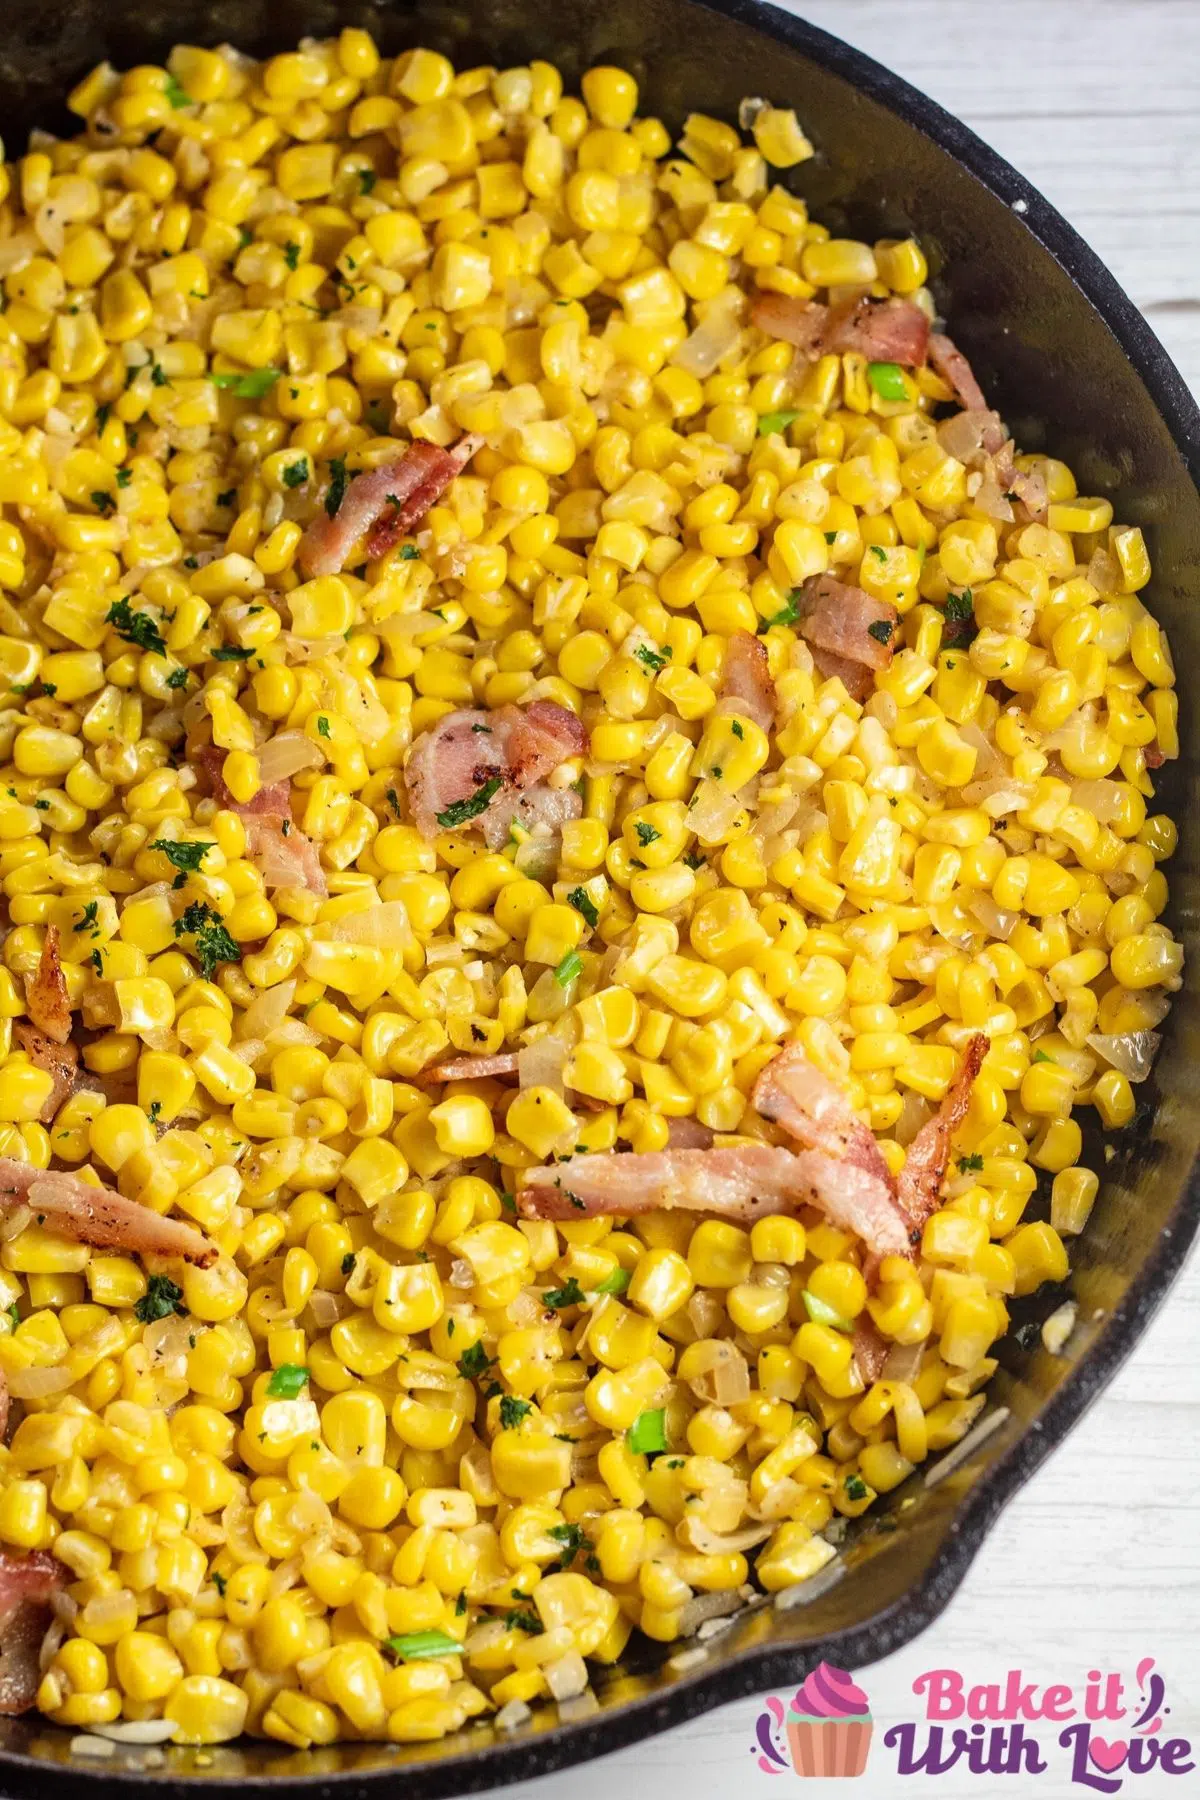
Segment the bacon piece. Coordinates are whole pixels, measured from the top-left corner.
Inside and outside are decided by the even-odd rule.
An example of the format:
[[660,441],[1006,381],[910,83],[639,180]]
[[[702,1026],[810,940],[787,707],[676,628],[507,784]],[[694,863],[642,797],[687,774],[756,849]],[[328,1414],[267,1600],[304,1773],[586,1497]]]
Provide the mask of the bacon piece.
[[582,816],[582,798],[573,788],[553,789],[540,783],[520,794],[499,794],[479,822],[489,849],[500,849],[507,841],[514,823],[534,834],[542,828],[552,833],[560,832],[563,824]]
[[49,924],[46,929],[43,946],[37,970],[33,978],[26,980],[27,1008],[31,1018],[40,1031],[59,1045],[66,1044],[71,1034],[71,1010],[68,992],[60,961],[60,939],[57,925]]
[[983,467],[987,458],[999,456],[1007,441],[1007,433],[998,413],[993,410],[967,409],[952,415],[938,423],[937,434],[940,446],[950,456],[970,467]]
[[713,1213],[749,1224],[764,1216],[793,1213],[802,1205],[812,1206],[837,1225],[858,1235],[876,1255],[909,1253],[908,1239],[888,1186],[860,1167],[813,1150],[797,1152],[758,1143],[707,1150],[687,1149],[648,1153],[606,1153],[573,1158],[556,1165],[529,1171],[516,1203],[522,1217],[562,1220],[609,1215],[630,1216],[661,1208]]
[[815,651],[877,671],[887,668],[892,661],[899,617],[895,608],[860,589],[827,574],[811,577],[800,588],[798,630]]
[[518,1072],[518,1057],[516,1052],[504,1052],[494,1054],[464,1055],[446,1060],[422,1071],[422,1077],[440,1082],[493,1078],[498,1079],[515,1076]]
[[188,1224],[164,1216],[105,1187],[91,1185],[75,1175],[62,1172],[47,1172],[7,1157],[0,1157],[0,1211],[25,1202],[51,1230],[97,1248],[123,1248],[142,1254],[177,1257],[205,1269],[217,1259],[218,1250]]
[[968,1041],[961,1068],[935,1114],[916,1134],[909,1145],[905,1162],[897,1181],[898,1204],[909,1226],[914,1243],[925,1222],[938,1208],[952,1138],[967,1112],[972,1088],[989,1048],[989,1039],[979,1032]]
[[[477,828],[494,835],[498,829],[491,821],[492,808],[503,823],[502,843],[518,806],[511,805],[515,789],[533,802],[533,791],[564,761],[587,751],[588,737],[577,715],[554,702],[539,700],[524,709],[511,705],[493,711],[463,710],[446,715],[433,729],[419,736],[410,749],[404,775],[412,815],[422,835],[431,840],[440,829]],[[534,803],[530,816],[549,822],[552,816],[576,816],[571,803],[550,802],[544,792]],[[440,821],[438,815],[450,813],[477,799],[480,809],[460,818],[458,826]]]
[[449,451],[422,440],[414,440],[397,460],[354,476],[333,516],[323,510],[306,529],[297,551],[298,566],[307,579],[339,573],[349,564],[354,548],[366,537],[362,560],[377,557],[416,526],[482,444],[482,438],[468,434]]
[[875,361],[892,361],[913,367],[924,363],[930,339],[928,318],[913,302],[897,299],[881,300],[866,294],[837,307],[777,294],[765,294],[753,305],[752,322],[769,335],[792,343],[811,361],[830,353],[855,352]]
[[1022,503],[1035,522],[1044,523],[1048,516],[1048,496],[1045,478],[1040,470],[1027,471],[1010,468],[1007,478],[1007,491]]
[[826,680],[839,679],[850,698],[860,703],[864,702],[871,694],[874,683],[874,673],[864,665],[810,645],[814,664],[819,674]]
[[767,649],[760,639],[748,632],[738,629],[731,635],[726,650],[716,711],[720,713],[736,713],[758,725],[763,731],[769,731],[774,724],[777,700],[775,686],[770,674]]
[[935,371],[953,390],[964,410],[971,412],[988,412],[986,397],[967,358],[947,335],[933,332],[928,339],[928,359]]
[[863,1382],[868,1386],[879,1378],[890,1352],[891,1346],[878,1330],[868,1313],[863,1312],[856,1321],[852,1341],[853,1358]]
[[672,1117],[667,1120],[669,1142],[667,1147],[671,1150],[711,1150],[714,1140],[714,1132],[693,1117]]
[[1157,744],[1145,747],[1143,754],[1146,767],[1153,770],[1160,768],[1166,759],[1163,752]]
[[40,1122],[47,1124],[53,1121],[59,1108],[74,1090],[79,1064],[79,1050],[72,1042],[55,1043],[28,1021],[16,1020],[13,1026],[13,1035],[34,1066],[52,1075],[54,1084],[39,1115]]
[[16,1716],[32,1709],[41,1679],[40,1649],[53,1617],[51,1604],[54,1594],[64,1589],[72,1577],[70,1571],[47,1551],[33,1551],[20,1556],[0,1550],[0,1715]]
[[752,1093],[752,1105],[761,1116],[775,1123],[805,1147],[854,1164],[890,1187],[892,1177],[871,1130],[856,1114],[843,1091],[811,1062],[799,1044],[787,1045],[759,1074]]
[[235,800],[221,775],[226,752],[215,746],[207,746],[194,759],[219,807],[237,813],[246,829],[247,853],[269,888],[304,887],[323,898],[328,894],[327,881],[316,847],[295,824],[291,812],[291,783],[285,779],[261,788],[248,803]]

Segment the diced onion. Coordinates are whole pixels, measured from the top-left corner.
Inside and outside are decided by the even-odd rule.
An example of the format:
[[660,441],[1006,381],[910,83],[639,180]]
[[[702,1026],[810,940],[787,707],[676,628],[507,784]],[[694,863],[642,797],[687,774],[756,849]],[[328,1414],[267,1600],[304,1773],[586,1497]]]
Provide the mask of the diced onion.
[[586,1665],[578,1652],[572,1650],[562,1656],[542,1665],[542,1673],[553,1699],[566,1700],[583,1693],[588,1685],[588,1675]]
[[415,939],[405,902],[393,900],[342,915],[328,927],[329,937],[338,942],[372,946],[381,949],[405,950],[413,946]]
[[551,1032],[522,1047],[518,1053],[518,1081],[521,1088],[544,1086],[561,1095],[565,1090],[564,1071],[569,1050],[563,1039]]
[[749,1371],[744,1354],[729,1340],[711,1339],[693,1345],[691,1359],[698,1367],[698,1372],[685,1383],[700,1400],[726,1407],[747,1399],[750,1391]]
[[712,303],[704,319],[672,354],[669,361],[700,379],[705,379],[713,373],[724,358],[737,346],[741,333],[739,313],[742,298],[735,292],[720,297]]
[[741,802],[737,796],[726,791],[715,781],[704,779],[697,786],[694,801],[688,810],[687,823],[702,843],[711,846],[721,841],[741,809]]
[[1124,1075],[1133,1085],[1142,1082],[1149,1076],[1161,1042],[1161,1035],[1151,1029],[1118,1035],[1096,1033],[1089,1035],[1086,1040],[1088,1046],[1094,1050],[1112,1067]]
[[297,984],[294,978],[266,989],[259,993],[237,1020],[238,1035],[247,1038],[265,1038],[267,1033],[283,1021],[293,1000]]
[[1007,909],[1001,908],[991,895],[983,892],[968,902],[968,909],[990,934],[1005,941],[1010,937],[1020,920],[1020,913]]
[[290,731],[278,734],[259,747],[256,753],[261,785],[266,787],[291,777],[305,770],[321,766],[325,760],[324,752],[300,731]]
[[1109,779],[1084,779],[1073,783],[1071,798],[1072,804],[1090,813],[1103,824],[1110,824],[1121,816],[1124,809],[1124,802],[1120,785]]
[[7,1377],[9,1391],[13,1397],[24,1400],[39,1400],[64,1391],[72,1386],[76,1377],[64,1367],[31,1367],[10,1371]]

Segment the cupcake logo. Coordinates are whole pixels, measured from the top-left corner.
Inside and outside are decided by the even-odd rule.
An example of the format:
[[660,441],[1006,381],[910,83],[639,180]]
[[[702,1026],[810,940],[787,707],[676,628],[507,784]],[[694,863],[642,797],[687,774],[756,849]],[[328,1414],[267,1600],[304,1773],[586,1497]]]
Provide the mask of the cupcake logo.
[[789,1764],[800,1777],[851,1777],[863,1774],[874,1727],[867,1696],[846,1671],[823,1662],[808,1675],[787,1706],[774,1696],[768,1697],[757,1723],[754,1749],[759,1768],[772,1775],[785,1772]]

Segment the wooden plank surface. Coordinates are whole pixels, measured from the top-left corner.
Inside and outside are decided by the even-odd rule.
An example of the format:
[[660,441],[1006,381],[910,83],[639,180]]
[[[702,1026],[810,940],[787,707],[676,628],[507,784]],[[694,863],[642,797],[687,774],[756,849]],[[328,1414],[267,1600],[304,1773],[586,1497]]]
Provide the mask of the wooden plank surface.
[[[1081,232],[1148,316],[1195,392],[1200,392],[1200,9],[1193,0],[811,0],[790,8],[884,62],[963,119],[1037,186]],[[1200,1265],[1193,1259],[1154,1324],[1114,1384],[1001,1517],[947,1612],[916,1644],[864,1674],[879,1726],[916,1715],[911,1680],[928,1667],[957,1667],[978,1681],[1000,1681],[1011,1666],[1041,1681],[1082,1682],[1091,1667],[1133,1669],[1141,1656],[1154,1655],[1170,1686],[1171,1729],[1200,1742],[1200,1398],[1196,1346],[1200,1338]],[[563,1777],[503,1790],[515,1800],[546,1800],[570,1787],[571,1800],[652,1800],[669,1784],[693,1800],[750,1800],[774,1786],[755,1766],[750,1744],[760,1702],[746,1700]],[[877,1745],[864,1783],[805,1782],[805,1800],[869,1791],[872,1800],[905,1796],[992,1800],[1000,1790],[1059,1800],[1088,1791],[1070,1783],[1062,1750],[1039,1779],[1004,1785],[955,1769],[934,1781],[890,1775]],[[1155,1775],[1121,1789],[1132,1800],[1200,1794],[1200,1773],[1178,1780]]]

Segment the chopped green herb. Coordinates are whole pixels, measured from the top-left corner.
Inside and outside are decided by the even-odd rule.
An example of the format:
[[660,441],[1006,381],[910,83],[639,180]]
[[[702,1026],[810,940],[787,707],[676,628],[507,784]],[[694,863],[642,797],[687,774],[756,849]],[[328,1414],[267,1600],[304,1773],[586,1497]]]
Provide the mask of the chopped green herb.
[[777,614],[760,622],[757,630],[759,635],[776,626],[787,626],[796,623],[800,616],[798,601],[799,590],[792,590],[789,594],[785,605]]
[[132,479],[132,471],[126,467],[117,468],[116,475],[116,481],[118,488],[124,489],[128,487]]
[[595,1292],[616,1295],[622,1293],[628,1288],[630,1277],[629,1271],[622,1267],[617,1267],[597,1285]]
[[456,1616],[462,1616],[466,1614],[468,1610],[468,1602],[465,1590],[460,1592],[456,1599],[455,1606],[455,1612]]
[[241,962],[241,949],[228,931],[220,914],[202,902],[192,902],[174,924],[176,938],[190,933],[195,939],[195,951],[205,980],[211,980],[220,962]]
[[961,1155],[957,1160],[957,1167],[961,1173],[976,1172],[983,1171],[983,1157],[979,1154]]
[[308,466],[307,461],[302,459],[286,466],[282,473],[285,486],[289,488],[295,488],[304,484],[308,477]]
[[802,1300],[810,1319],[815,1323],[824,1325],[836,1330],[848,1331],[852,1328],[832,1307],[806,1289],[802,1292]]
[[500,1400],[499,1413],[501,1428],[506,1430],[515,1429],[532,1410],[530,1402],[505,1394]]
[[597,907],[583,887],[578,887],[567,894],[568,903],[583,917],[588,926],[594,929],[597,925],[599,916]]
[[442,812],[435,814],[436,822],[445,829],[454,829],[469,822],[482,814],[495,794],[503,784],[502,777],[495,776],[483,783],[471,796],[453,803]]
[[665,1432],[665,1412],[663,1408],[645,1410],[640,1413],[626,1434],[627,1447],[635,1454],[653,1454],[665,1451],[668,1447]]
[[440,1630],[430,1630],[389,1637],[386,1641],[386,1647],[402,1661],[411,1661],[450,1655],[459,1655],[463,1648],[461,1641]]
[[180,873],[199,873],[204,854],[215,846],[215,842],[157,839],[149,847],[162,852]]
[[330,462],[330,485],[325,497],[324,505],[327,515],[332,517],[337,513],[345,494],[348,483],[345,461],[343,458],[333,458]]
[[57,687],[54,683],[43,681],[42,684],[43,694],[47,697],[53,698],[57,692]]
[[236,487],[219,493],[215,496],[215,504],[223,508],[232,506],[236,500],[237,494]]
[[13,1331],[15,1331],[20,1323],[20,1319],[19,1310],[17,1302],[13,1302],[6,1310],[10,1319]]
[[861,1475],[854,1473],[847,1477],[845,1481],[845,1489],[847,1497],[852,1501],[861,1501],[867,1499],[870,1491],[867,1484]]
[[282,374],[282,369],[266,367],[243,373],[232,371],[210,372],[208,379],[219,388],[231,391],[236,399],[260,399],[268,393]]
[[418,548],[414,545],[410,544],[405,544],[400,548],[399,555],[401,560],[418,560],[420,555]]
[[305,1366],[285,1363],[274,1370],[267,1385],[267,1394],[274,1398],[295,1399],[309,1380],[309,1371]]
[[561,1289],[549,1290],[542,1297],[545,1305],[554,1310],[560,1310],[570,1306],[583,1304],[586,1297],[576,1278],[571,1275]]
[[84,905],[81,919],[72,926],[75,932],[80,933],[90,928],[93,936],[98,935],[98,901],[90,901]]
[[104,972],[102,957],[100,950],[96,949],[90,953],[90,961],[97,974],[102,977]]
[[960,593],[948,592],[944,608],[948,641],[961,644],[969,640],[974,633],[975,621],[973,606],[973,593],[969,588]]
[[744,739],[744,730],[740,721],[735,718],[731,720],[731,732],[736,738],[740,740]]
[[870,553],[883,563],[887,560],[887,550],[883,545],[873,544],[869,546]]
[[328,718],[322,715],[317,718],[317,729],[320,736],[326,739],[331,738],[331,732]]
[[145,1325],[173,1314],[186,1315],[187,1309],[183,1302],[182,1288],[165,1275],[151,1275],[148,1280],[147,1291],[134,1305],[135,1316]]
[[705,858],[697,852],[689,852],[682,859],[685,866],[694,871],[706,866]]
[[476,1342],[467,1348],[457,1360],[457,1368],[464,1379],[474,1379],[484,1374],[496,1359],[488,1356],[482,1342]]
[[838,531],[827,531],[823,534],[827,544],[832,545],[835,543],[838,535]]
[[212,659],[221,662],[246,662],[255,654],[253,647],[246,647],[225,645],[215,648],[211,653]]
[[189,673],[186,668],[180,667],[175,669],[167,676],[165,685],[170,689],[179,690],[186,687]]
[[500,1197],[502,1210],[511,1213],[515,1216],[516,1212],[516,1207],[515,1196],[511,1193],[507,1192],[503,1192]]
[[171,385],[166,373],[158,362],[154,361],[151,365],[151,380],[153,386],[158,387]]
[[560,1526],[552,1526],[548,1528],[548,1536],[564,1546],[558,1565],[560,1571],[568,1568],[578,1553],[582,1551],[591,1552],[595,1546],[578,1523],[567,1523]]
[[358,170],[358,175],[360,186],[360,196],[367,196],[372,192],[378,179],[376,171],[368,168]]
[[175,78],[171,76],[164,90],[172,108],[179,109],[196,103],[191,98]]
[[641,645],[636,648],[634,652],[635,657],[652,673],[657,673],[664,667],[670,659],[671,654],[670,650],[663,652],[652,649],[646,645]]
[[143,650],[165,655],[166,645],[158,626],[149,613],[135,612],[130,606],[128,597],[123,597],[111,605],[105,622],[111,624],[121,638]]
[[649,823],[638,821],[635,828],[639,844],[643,848],[660,839],[661,833]]
[[287,267],[293,271],[297,268],[300,257],[300,247],[297,243],[289,241],[284,248],[284,254]]
[[95,423],[95,430],[98,435],[102,434],[105,429],[111,413],[111,407],[109,403],[103,403],[97,409]]
[[554,980],[561,988],[565,988],[582,973],[583,967],[582,959],[577,951],[572,951],[563,957],[559,964],[554,968]]
[[505,1614],[504,1624],[510,1629],[517,1629],[532,1635],[542,1634],[544,1628],[539,1617],[531,1611],[517,1609]]
[[349,1276],[353,1271],[356,1265],[356,1255],[352,1252],[348,1252],[343,1257],[341,1263],[341,1271],[344,1276]]
[[893,622],[886,619],[874,621],[867,627],[868,635],[885,647],[890,643],[894,628]]
[[781,410],[761,416],[757,427],[758,435],[765,436],[784,432],[800,415],[799,410]]
[[223,1598],[225,1594],[227,1585],[227,1578],[219,1572],[211,1571],[211,1577],[213,1584],[217,1591],[219,1596]]
[[867,366],[867,377],[876,394],[882,399],[889,402],[904,402],[908,397],[908,391],[903,371],[898,364],[890,362],[869,362]]
[[1045,1063],[1053,1063],[1054,1059],[1045,1052],[1041,1050],[1036,1050],[1031,1059],[1032,1064]]

